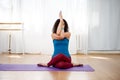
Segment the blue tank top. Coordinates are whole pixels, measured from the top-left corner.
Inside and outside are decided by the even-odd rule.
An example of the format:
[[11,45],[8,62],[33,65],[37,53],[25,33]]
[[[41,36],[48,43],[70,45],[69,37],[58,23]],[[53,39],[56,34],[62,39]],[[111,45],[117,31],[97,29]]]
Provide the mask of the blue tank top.
[[52,56],[53,57],[60,53],[66,55],[64,56],[70,57],[69,51],[68,48],[69,43],[69,39],[65,38],[61,40],[57,40],[55,39],[53,40],[54,48],[54,52]]

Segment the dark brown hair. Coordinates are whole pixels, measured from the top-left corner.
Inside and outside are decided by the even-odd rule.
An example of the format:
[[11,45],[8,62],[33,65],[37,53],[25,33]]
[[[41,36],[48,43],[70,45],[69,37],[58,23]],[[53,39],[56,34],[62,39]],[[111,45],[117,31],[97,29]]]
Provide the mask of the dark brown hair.
[[[57,19],[53,27],[52,32],[55,33],[56,33],[58,26],[60,22],[60,19]],[[65,27],[64,25],[64,32],[69,32],[69,28],[66,20],[64,19],[63,19]]]

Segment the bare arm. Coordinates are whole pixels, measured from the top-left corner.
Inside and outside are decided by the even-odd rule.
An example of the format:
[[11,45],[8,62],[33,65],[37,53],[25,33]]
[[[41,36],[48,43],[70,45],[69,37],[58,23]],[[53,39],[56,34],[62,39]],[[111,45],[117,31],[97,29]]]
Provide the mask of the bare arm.
[[58,32],[51,34],[53,35],[51,35],[53,39],[57,39],[60,40],[66,37],[67,38],[69,39],[71,34],[68,32],[64,32],[64,23],[62,15],[62,14],[61,10],[59,14],[60,22],[58,26],[57,31]]
[[64,23],[63,18],[61,10],[59,14],[60,22],[57,29],[57,35],[62,36],[63,36],[64,30]]
[[51,35],[52,39],[55,39],[60,40],[62,39],[65,38],[54,33]]
[[60,40],[64,38],[65,38],[69,39],[71,35],[71,33],[70,32],[66,32],[62,35],[64,35],[64,37],[62,36],[58,36],[58,35],[54,33],[51,35],[53,40],[54,39]]
[[59,35],[60,35],[62,31],[62,27],[64,26],[63,23],[63,18],[62,21],[61,19],[57,29],[56,34]]

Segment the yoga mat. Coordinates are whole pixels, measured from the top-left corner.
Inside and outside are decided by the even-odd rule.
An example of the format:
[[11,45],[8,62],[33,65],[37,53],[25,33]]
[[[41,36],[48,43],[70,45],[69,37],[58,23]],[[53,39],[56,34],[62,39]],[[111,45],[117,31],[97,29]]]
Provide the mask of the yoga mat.
[[89,72],[93,72],[94,70],[91,66],[87,65],[86,65],[79,67],[74,67],[67,69],[60,69],[52,67],[38,67],[37,64],[0,64],[0,71],[82,71]]

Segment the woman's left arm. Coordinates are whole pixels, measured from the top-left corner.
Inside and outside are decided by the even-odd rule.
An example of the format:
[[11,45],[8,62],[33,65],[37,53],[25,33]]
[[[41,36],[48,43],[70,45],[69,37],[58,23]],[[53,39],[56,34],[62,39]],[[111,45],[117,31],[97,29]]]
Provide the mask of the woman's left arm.
[[69,32],[64,32],[64,37],[69,39],[71,35],[71,33]]

